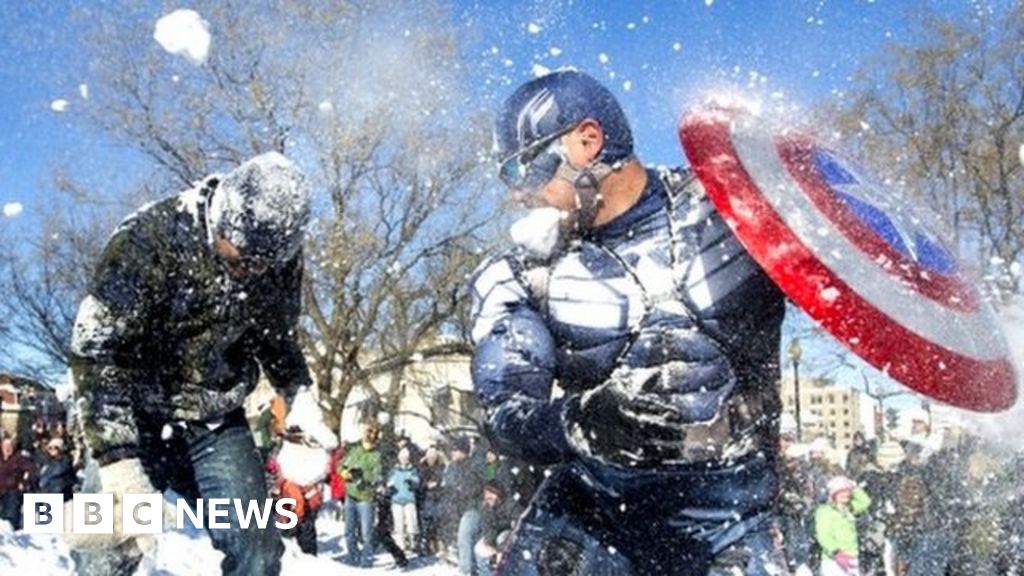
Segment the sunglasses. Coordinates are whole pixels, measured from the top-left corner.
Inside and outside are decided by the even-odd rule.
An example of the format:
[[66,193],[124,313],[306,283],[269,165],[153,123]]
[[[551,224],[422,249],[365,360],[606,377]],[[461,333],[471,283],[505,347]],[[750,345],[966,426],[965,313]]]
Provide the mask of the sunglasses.
[[526,190],[533,191],[538,190],[554,178],[559,168],[565,160],[565,151],[560,142],[561,137],[575,129],[577,125],[573,125],[552,134],[534,143],[500,162],[499,169],[499,176],[505,185],[514,190]]

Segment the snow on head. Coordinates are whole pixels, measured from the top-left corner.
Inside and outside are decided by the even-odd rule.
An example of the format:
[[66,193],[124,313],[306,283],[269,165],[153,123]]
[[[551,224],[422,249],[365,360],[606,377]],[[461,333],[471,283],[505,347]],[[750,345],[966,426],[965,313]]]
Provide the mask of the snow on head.
[[56,99],[51,102],[50,109],[56,112],[63,112],[67,110],[68,105],[68,101],[64,99]]
[[167,52],[184,57],[197,67],[204,64],[208,56],[211,39],[207,22],[201,18],[199,14],[192,10],[180,9],[164,16],[158,20],[155,27],[154,38]]
[[23,205],[18,202],[12,202],[4,204],[3,209],[3,215],[9,218],[13,218],[18,216],[22,213],[23,209]]
[[227,175],[221,182],[209,202],[209,216],[212,233],[229,241],[244,252],[282,261],[291,257],[300,248],[303,230],[309,218],[310,200],[308,185],[304,174],[290,161],[279,153],[271,152],[252,158]]

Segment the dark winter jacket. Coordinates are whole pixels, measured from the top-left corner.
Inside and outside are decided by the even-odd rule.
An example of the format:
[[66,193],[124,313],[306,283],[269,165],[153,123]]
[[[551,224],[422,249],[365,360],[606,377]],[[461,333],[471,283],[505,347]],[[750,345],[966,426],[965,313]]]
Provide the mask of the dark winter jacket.
[[76,479],[75,473],[70,456],[63,454],[56,457],[45,456],[42,460],[39,468],[38,489],[40,493],[63,494],[65,500],[70,499]]
[[37,470],[31,459],[20,452],[15,451],[9,458],[0,457],[0,494],[22,492],[32,488]]
[[[472,371],[476,391],[487,413],[490,430],[500,450],[535,463],[552,464],[579,456],[566,435],[566,411],[582,392],[600,385],[616,372],[638,380],[635,386],[673,406],[686,431],[684,463],[716,464],[759,452],[774,454],[778,442],[772,424],[780,409],[777,359],[784,305],[783,295],[741,246],[695,180],[670,192],[657,173],[649,170],[647,190],[629,211],[593,231],[587,239],[549,262],[535,262],[516,250],[484,264],[472,280],[475,352]],[[556,400],[550,397],[555,380],[568,393]],[[636,437],[637,450],[645,449],[645,438]]]
[[241,407],[256,384],[261,368],[279,392],[289,396],[297,386],[310,384],[308,369],[294,332],[300,309],[301,254],[245,281],[231,278],[222,259],[213,251],[206,223],[207,188],[197,188],[144,207],[124,221],[114,232],[102,254],[76,320],[70,358],[86,441],[95,459],[102,464],[138,454],[140,421],[152,424],[175,421],[213,421]]
[[451,518],[457,519],[465,512],[477,506],[481,499],[484,482],[482,469],[478,463],[468,458],[458,461],[453,461],[448,464],[444,471],[442,484],[445,513]]

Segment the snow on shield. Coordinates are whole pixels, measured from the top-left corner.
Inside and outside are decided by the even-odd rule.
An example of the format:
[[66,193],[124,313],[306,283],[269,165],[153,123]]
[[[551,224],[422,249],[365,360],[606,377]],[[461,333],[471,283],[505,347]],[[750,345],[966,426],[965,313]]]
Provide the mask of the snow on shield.
[[773,132],[759,118],[733,110],[702,110],[684,115],[678,131],[686,156],[714,204],[753,257],[790,299],[855,353],[909,388],[945,403],[978,411],[1000,411],[1016,402],[1016,376],[1008,346],[991,310],[947,247],[909,203],[857,165],[808,136],[794,131]]

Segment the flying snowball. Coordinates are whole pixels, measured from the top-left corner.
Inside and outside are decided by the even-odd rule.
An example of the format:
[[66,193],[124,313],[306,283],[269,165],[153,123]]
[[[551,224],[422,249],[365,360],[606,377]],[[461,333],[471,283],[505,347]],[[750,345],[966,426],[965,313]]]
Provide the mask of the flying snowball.
[[65,112],[68,107],[68,101],[64,99],[57,99],[52,101],[50,107],[52,111],[59,112]]
[[153,38],[169,53],[183,56],[195,66],[200,66],[204,64],[208,56],[211,40],[207,22],[201,18],[199,14],[192,10],[180,9],[164,16],[157,21]]
[[18,202],[12,202],[10,203],[6,203],[3,208],[3,215],[9,218],[14,218],[21,214],[23,210],[23,205]]

